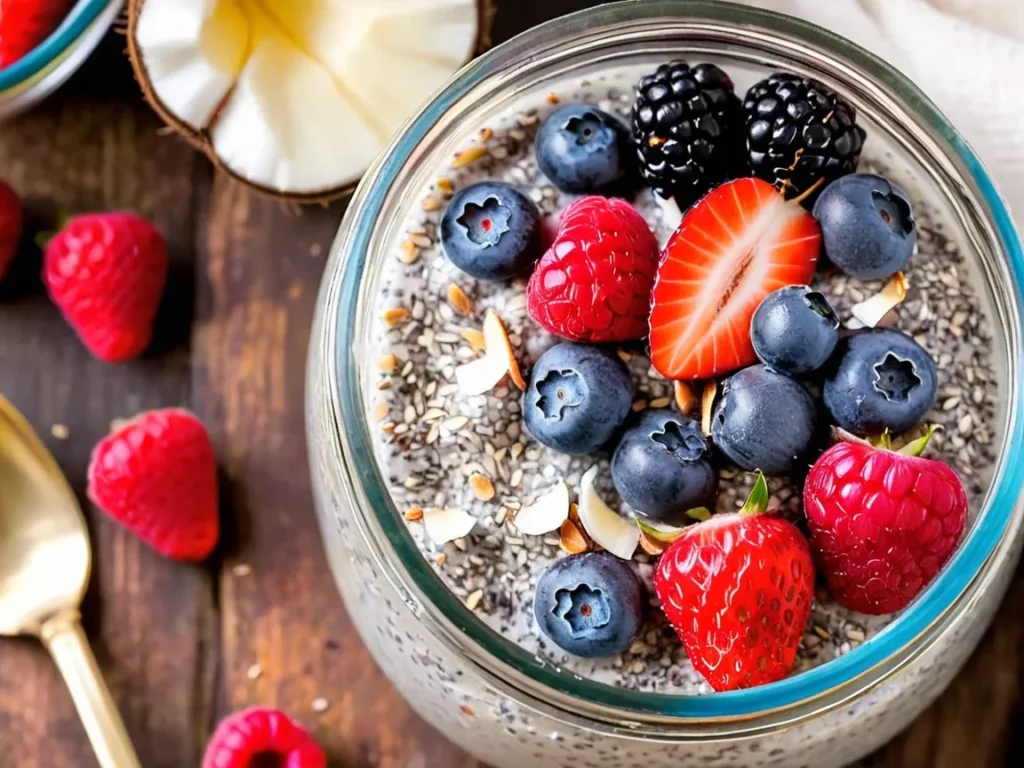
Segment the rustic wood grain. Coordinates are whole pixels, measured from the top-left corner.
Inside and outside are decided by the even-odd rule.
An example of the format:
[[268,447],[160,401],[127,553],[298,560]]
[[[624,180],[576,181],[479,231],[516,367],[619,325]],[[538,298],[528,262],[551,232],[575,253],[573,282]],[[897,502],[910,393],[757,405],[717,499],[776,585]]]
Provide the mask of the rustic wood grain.
[[[168,563],[90,510],[97,570],[86,606],[89,633],[146,768],[194,768],[215,720],[235,708],[258,703],[282,707],[311,727],[338,768],[482,768],[422,722],[377,670],[346,616],[322,554],[310,496],[302,421],[304,368],[309,322],[322,267],[345,204],[296,211],[253,195],[171,137],[157,135],[158,122],[141,103],[122,56],[122,41],[114,36],[63,92],[29,116],[0,127],[0,171],[28,200],[32,229],[51,224],[56,212],[130,206],[151,217],[168,236],[175,267],[153,352],[128,366],[107,366],[91,359],[47,300],[38,281],[38,251],[28,245],[0,290],[0,390],[22,408],[44,438],[81,495],[89,451],[111,421],[150,407],[187,404],[205,418],[222,464],[225,541],[213,563],[201,568]],[[1020,686],[1024,645],[1024,579],[1018,578],[984,643],[948,692],[905,733],[860,764],[861,768],[955,768],[1020,764],[1024,746],[1016,726],[1024,715]],[[68,696],[43,651],[33,642],[0,640],[0,768],[88,768],[95,763]],[[548,17],[598,4],[589,0],[524,0],[502,4],[494,35],[500,41]],[[69,426],[70,438],[57,441],[48,430],[57,423]]]
[[[303,371],[314,300],[327,249],[337,229],[343,206],[304,209],[299,214],[256,196],[226,176],[218,174],[208,198],[199,202],[209,216],[200,228],[198,249],[204,256],[198,286],[193,385],[194,406],[209,426],[222,463],[236,531],[220,581],[220,624],[223,632],[222,691],[226,710],[271,701],[311,726],[329,752],[345,766],[407,766],[429,757],[423,765],[458,765],[458,753],[418,720],[377,671],[345,615],[324,558],[312,509],[303,430]],[[315,712],[315,700],[325,699],[327,710]]]
[[[58,213],[132,207],[149,216],[168,237],[175,275],[153,354],[127,366],[108,366],[92,359],[45,296],[38,279],[38,249],[28,242],[0,291],[0,390],[24,412],[51,448],[81,499],[90,448],[107,430],[112,419],[129,416],[141,409],[189,402],[188,334],[190,310],[192,263],[192,151],[157,134],[158,122],[130,96],[136,90],[120,55],[122,40],[113,39],[62,94],[31,114],[0,127],[0,172],[27,200],[31,229],[52,226]],[[208,720],[213,693],[207,662],[213,649],[210,578],[202,569],[179,566],[160,558],[106,519],[88,511],[95,555],[94,573],[84,618],[99,660],[146,768],[177,768],[198,765],[197,719]],[[36,642],[0,642],[0,766],[24,768],[85,768],[95,763],[69,697],[44,651]],[[54,423],[68,426],[70,438],[59,441],[49,433]]]

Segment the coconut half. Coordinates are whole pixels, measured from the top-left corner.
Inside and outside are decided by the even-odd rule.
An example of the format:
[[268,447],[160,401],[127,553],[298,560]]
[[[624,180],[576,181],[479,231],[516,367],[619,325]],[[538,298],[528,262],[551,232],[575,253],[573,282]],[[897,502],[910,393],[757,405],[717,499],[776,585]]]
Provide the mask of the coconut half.
[[129,54],[147,99],[166,122],[236,177],[274,196],[300,200],[326,200],[348,192],[402,124],[486,43],[491,15],[488,0],[130,0],[128,36]]

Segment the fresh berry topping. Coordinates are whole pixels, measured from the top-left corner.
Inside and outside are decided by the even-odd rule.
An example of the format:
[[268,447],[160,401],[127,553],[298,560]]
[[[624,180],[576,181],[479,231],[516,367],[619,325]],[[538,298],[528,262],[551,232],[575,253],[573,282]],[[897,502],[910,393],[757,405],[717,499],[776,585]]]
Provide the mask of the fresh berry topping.
[[619,359],[597,348],[579,344],[561,343],[546,351],[533,368],[528,386],[523,396],[523,415],[526,427],[538,441],[556,450],[572,454],[587,454],[598,450],[609,441],[630,413],[632,402],[632,387],[629,374]]
[[560,107],[546,119],[539,130],[535,144],[537,162],[542,172],[562,191],[581,194],[602,192],[627,177],[632,159],[632,148],[628,131],[615,117],[590,105],[577,104]]
[[[776,73],[750,87],[742,106],[745,114],[748,157],[754,175],[780,186],[788,197],[809,192],[820,179],[826,183],[855,170],[866,134],[856,123],[855,109],[836,93],[820,83],[791,74]],[[813,203],[813,191],[806,201]]]
[[547,568],[538,579],[534,603],[534,614],[539,627],[548,638],[564,651],[579,657],[594,658],[620,653],[628,648],[641,626],[646,600],[642,584],[628,564],[605,552],[592,552],[567,557],[557,561]]
[[710,379],[754,362],[757,358],[750,337],[751,318],[756,308],[770,292],[787,285],[808,283],[814,275],[821,237],[814,217],[794,203],[785,201],[768,182],[746,177],[719,186],[689,210],[666,246],[653,292],[650,339],[652,363],[663,376],[673,379]]
[[690,67],[686,62],[676,61],[659,67],[655,72],[641,79],[632,112],[632,132],[640,163],[640,170],[647,184],[662,198],[675,198],[680,208],[684,208],[704,194],[713,186],[729,177],[742,143],[740,132],[742,119],[739,99],[735,96],[733,83],[727,74],[713,64],[705,63]]
[[769,475],[783,475],[793,470],[803,461],[809,460],[817,427],[817,411],[813,399],[799,382],[760,365],[755,365],[737,372],[723,383],[722,392],[714,407],[711,423],[711,438],[715,445],[736,465],[747,470],[759,470]]
[[485,180],[465,188],[453,197],[443,215],[440,227],[442,245],[447,256],[455,266],[470,276],[483,280],[505,280],[528,271],[540,251],[541,216],[535,204],[524,194],[508,184]]
[[917,425],[934,403],[937,393],[937,373],[935,363],[926,351],[911,337],[895,329],[878,328],[861,331],[840,341],[823,387],[824,402],[833,420],[845,430],[861,436],[889,431],[895,434],[903,433]]
[[853,174],[837,179],[824,189],[814,206],[813,212],[821,227],[823,252],[835,266],[851,276],[865,280],[884,279],[904,269],[913,253],[916,242],[916,228],[911,204],[905,192],[887,179],[871,174]]
[[774,291],[765,298],[754,313],[751,325],[751,339],[758,358],[767,366],[777,372],[793,376],[807,374],[820,368],[828,361],[838,341],[839,318],[824,296],[806,286],[790,286]]
[[213,448],[204,425],[187,410],[171,408],[143,413],[102,440],[93,451],[88,474],[88,497],[96,506],[163,555],[180,561],[201,561],[210,554],[218,540],[217,468]]
[[884,614],[902,610],[931,581],[951,556],[965,531],[968,506],[966,493],[958,476],[943,462],[917,457],[930,435],[906,447],[907,454],[876,447],[859,440],[842,441],[825,452],[812,467],[804,486],[804,507],[811,533],[811,542],[836,601],[850,609],[869,614]]
[[612,479],[620,496],[636,512],[649,519],[676,524],[692,522],[686,511],[703,506],[712,506],[718,483],[718,476],[711,462],[711,448],[696,421],[667,409],[653,409],[643,412],[637,423],[624,433],[614,453],[611,466]]
[[107,362],[121,362],[140,355],[150,343],[153,323],[164,287],[168,268],[168,255],[162,235],[146,220],[130,211],[74,216],[49,242],[44,252],[43,279],[52,299],[93,355]]
[[2,279],[17,251],[23,227],[23,208],[21,200],[15,191],[4,182],[0,180],[0,279]]
[[327,768],[326,756],[321,748],[300,725],[278,710],[265,707],[254,707],[231,714],[219,724],[208,744],[203,757],[202,768],[261,768],[265,766],[279,768]]
[[718,515],[690,527],[664,551],[655,573],[655,588],[669,622],[675,629],[693,666],[716,691],[736,690],[774,682],[785,677],[792,667],[798,647],[809,618],[814,588],[814,568],[808,545],[799,530],[786,520],[763,513],[769,498],[762,476],[743,510],[738,513]]
[[528,307],[530,316],[549,332],[573,341],[604,342],[638,339],[646,335],[651,291],[659,258],[657,241],[644,220],[630,205],[622,200],[591,196],[574,201],[562,212],[558,234],[553,244],[537,264],[527,289]]
[[15,0],[11,2],[3,2],[0,11],[0,70],[22,58],[36,47],[57,28],[66,15],[71,4],[71,0]]

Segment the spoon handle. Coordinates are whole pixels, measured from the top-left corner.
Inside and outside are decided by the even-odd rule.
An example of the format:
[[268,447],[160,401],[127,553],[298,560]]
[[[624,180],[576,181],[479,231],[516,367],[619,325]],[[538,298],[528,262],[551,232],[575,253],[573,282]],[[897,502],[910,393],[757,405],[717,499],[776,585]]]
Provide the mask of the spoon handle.
[[51,618],[42,626],[41,639],[51,654],[68,687],[101,768],[142,768],[116,705],[103,679],[80,622],[78,611],[65,611]]

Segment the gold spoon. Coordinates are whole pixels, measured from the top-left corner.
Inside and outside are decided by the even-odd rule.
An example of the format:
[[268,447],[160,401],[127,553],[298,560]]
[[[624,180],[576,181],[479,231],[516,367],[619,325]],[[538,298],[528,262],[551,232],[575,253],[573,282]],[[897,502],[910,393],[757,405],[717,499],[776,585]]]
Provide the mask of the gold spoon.
[[91,568],[91,550],[84,518],[76,499],[58,465],[21,414],[0,395],[0,635],[33,635],[39,637],[51,654],[67,684],[101,768],[142,768],[117,709],[101,675],[80,622],[79,606],[88,582]]

